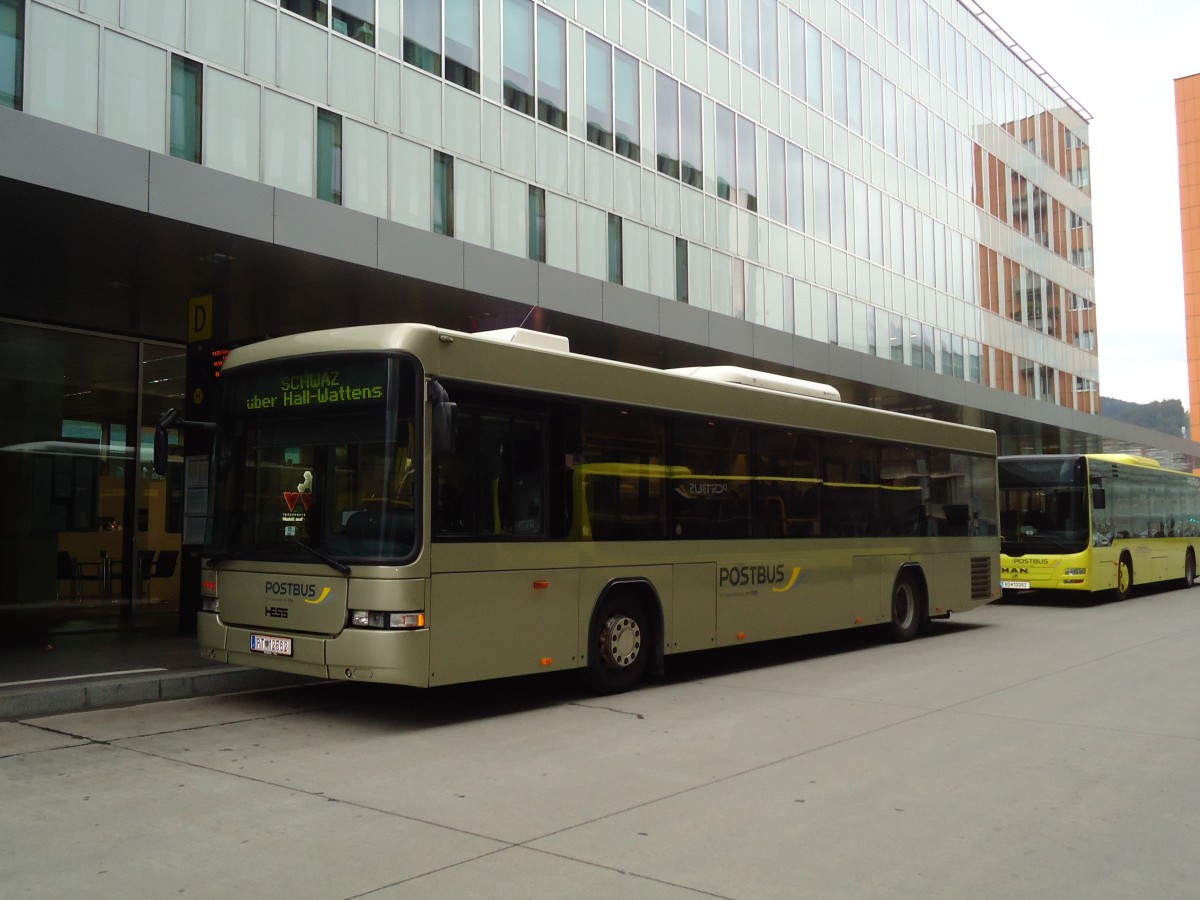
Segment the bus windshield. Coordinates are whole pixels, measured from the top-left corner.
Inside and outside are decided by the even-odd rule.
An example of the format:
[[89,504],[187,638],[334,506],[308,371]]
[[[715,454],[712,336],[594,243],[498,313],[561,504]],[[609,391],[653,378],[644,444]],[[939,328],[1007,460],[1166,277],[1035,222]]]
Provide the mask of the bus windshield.
[[1089,546],[1089,525],[1086,460],[1081,457],[1001,458],[998,464],[1001,511],[1002,553],[1013,556],[1031,553],[1077,553]]
[[415,452],[416,371],[410,360],[358,354],[350,356],[329,355],[230,370],[223,379],[222,413],[214,446],[210,528],[205,554],[217,558],[247,558],[311,562],[322,559],[337,568],[343,560],[404,561],[416,554],[415,506],[418,456]]

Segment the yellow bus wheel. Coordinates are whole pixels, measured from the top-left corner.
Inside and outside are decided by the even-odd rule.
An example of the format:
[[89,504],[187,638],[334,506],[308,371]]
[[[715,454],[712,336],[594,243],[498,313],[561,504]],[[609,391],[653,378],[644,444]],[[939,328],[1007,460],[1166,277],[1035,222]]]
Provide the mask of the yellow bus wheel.
[[1196,579],[1196,560],[1193,549],[1189,547],[1186,554],[1184,579],[1184,586],[1190,588],[1194,586]]
[[1114,591],[1114,599],[1121,601],[1127,599],[1133,587],[1134,581],[1132,561],[1127,553],[1123,553],[1118,564],[1117,585]]

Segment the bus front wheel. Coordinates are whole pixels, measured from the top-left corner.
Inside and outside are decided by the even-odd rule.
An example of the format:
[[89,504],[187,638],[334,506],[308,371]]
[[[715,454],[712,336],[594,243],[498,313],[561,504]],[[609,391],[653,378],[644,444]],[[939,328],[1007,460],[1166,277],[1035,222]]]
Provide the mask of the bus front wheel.
[[901,571],[897,577],[892,590],[892,617],[888,629],[889,638],[897,643],[913,639],[920,630],[923,617],[921,607],[923,595],[916,578],[909,572]]
[[644,676],[651,656],[651,624],[645,605],[636,598],[624,593],[616,593],[605,597],[596,611],[590,631],[586,678],[593,691],[607,694],[624,692],[636,686]]
[[1186,554],[1184,578],[1184,585],[1187,589],[1193,587],[1196,581],[1196,559],[1193,550],[1189,547]]
[[1128,553],[1122,553],[1118,564],[1117,579],[1117,585],[1114,591],[1114,600],[1121,601],[1127,599],[1133,587],[1134,579],[1132,561]]

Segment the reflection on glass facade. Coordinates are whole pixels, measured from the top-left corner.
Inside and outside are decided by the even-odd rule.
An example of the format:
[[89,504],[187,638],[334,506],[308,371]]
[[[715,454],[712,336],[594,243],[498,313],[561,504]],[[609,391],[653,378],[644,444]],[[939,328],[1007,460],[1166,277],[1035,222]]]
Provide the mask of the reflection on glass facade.
[[[34,40],[93,66],[98,93],[132,65],[106,34],[129,30],[141,52],[161,51],[170,125],[140,141],[230,172],[268,180],[252,137],[269,134],[274,146],[310,145],[313,195],[452,236],[454,208],[474,222],[460,237],[596,277],[617,274],[597,260],[619,258],[622,284],[902,365],[1083,411],[1098,411],[1098,394],[1088,116],[1068,94],[1021,61],[973,10],[955,0],[837,0],[798,8],[778,0],[629,0],[619,3],[544,4],[526,0],[255,0],[246,4],[187,4],[184,47],[78,11],[35,4]],[[96,131],[95,105],[61,98],[40,67],[19,61],[41,52],[24,31],[28,4],[0,0],[0,102]],[[545,249],[490,226],[517,190],[538,198],[538,233],[556,236]],[[206,34],[241,35],[242,46],[218,52],[197,38]],[[613,254],[601,225],[611,217],[622,226],[620,254]],[[454,196],[454,159],[461,160],[458,196]],[[687,285],[679,285],[678,261],[686,259]],[[303,186],[303,173],[291,173],[288,188]],[[354,193],[341,193],[343,165]]]

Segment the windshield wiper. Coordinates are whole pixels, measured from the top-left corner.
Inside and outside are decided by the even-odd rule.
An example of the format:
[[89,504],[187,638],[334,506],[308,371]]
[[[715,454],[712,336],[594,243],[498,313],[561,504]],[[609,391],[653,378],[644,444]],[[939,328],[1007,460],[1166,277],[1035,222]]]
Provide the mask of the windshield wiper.
[[294,541],[293,544],[302,548],[328,565],[340,574],[344,576],[348,576],[352,573],[350,567],[340,561],[301,541]]

